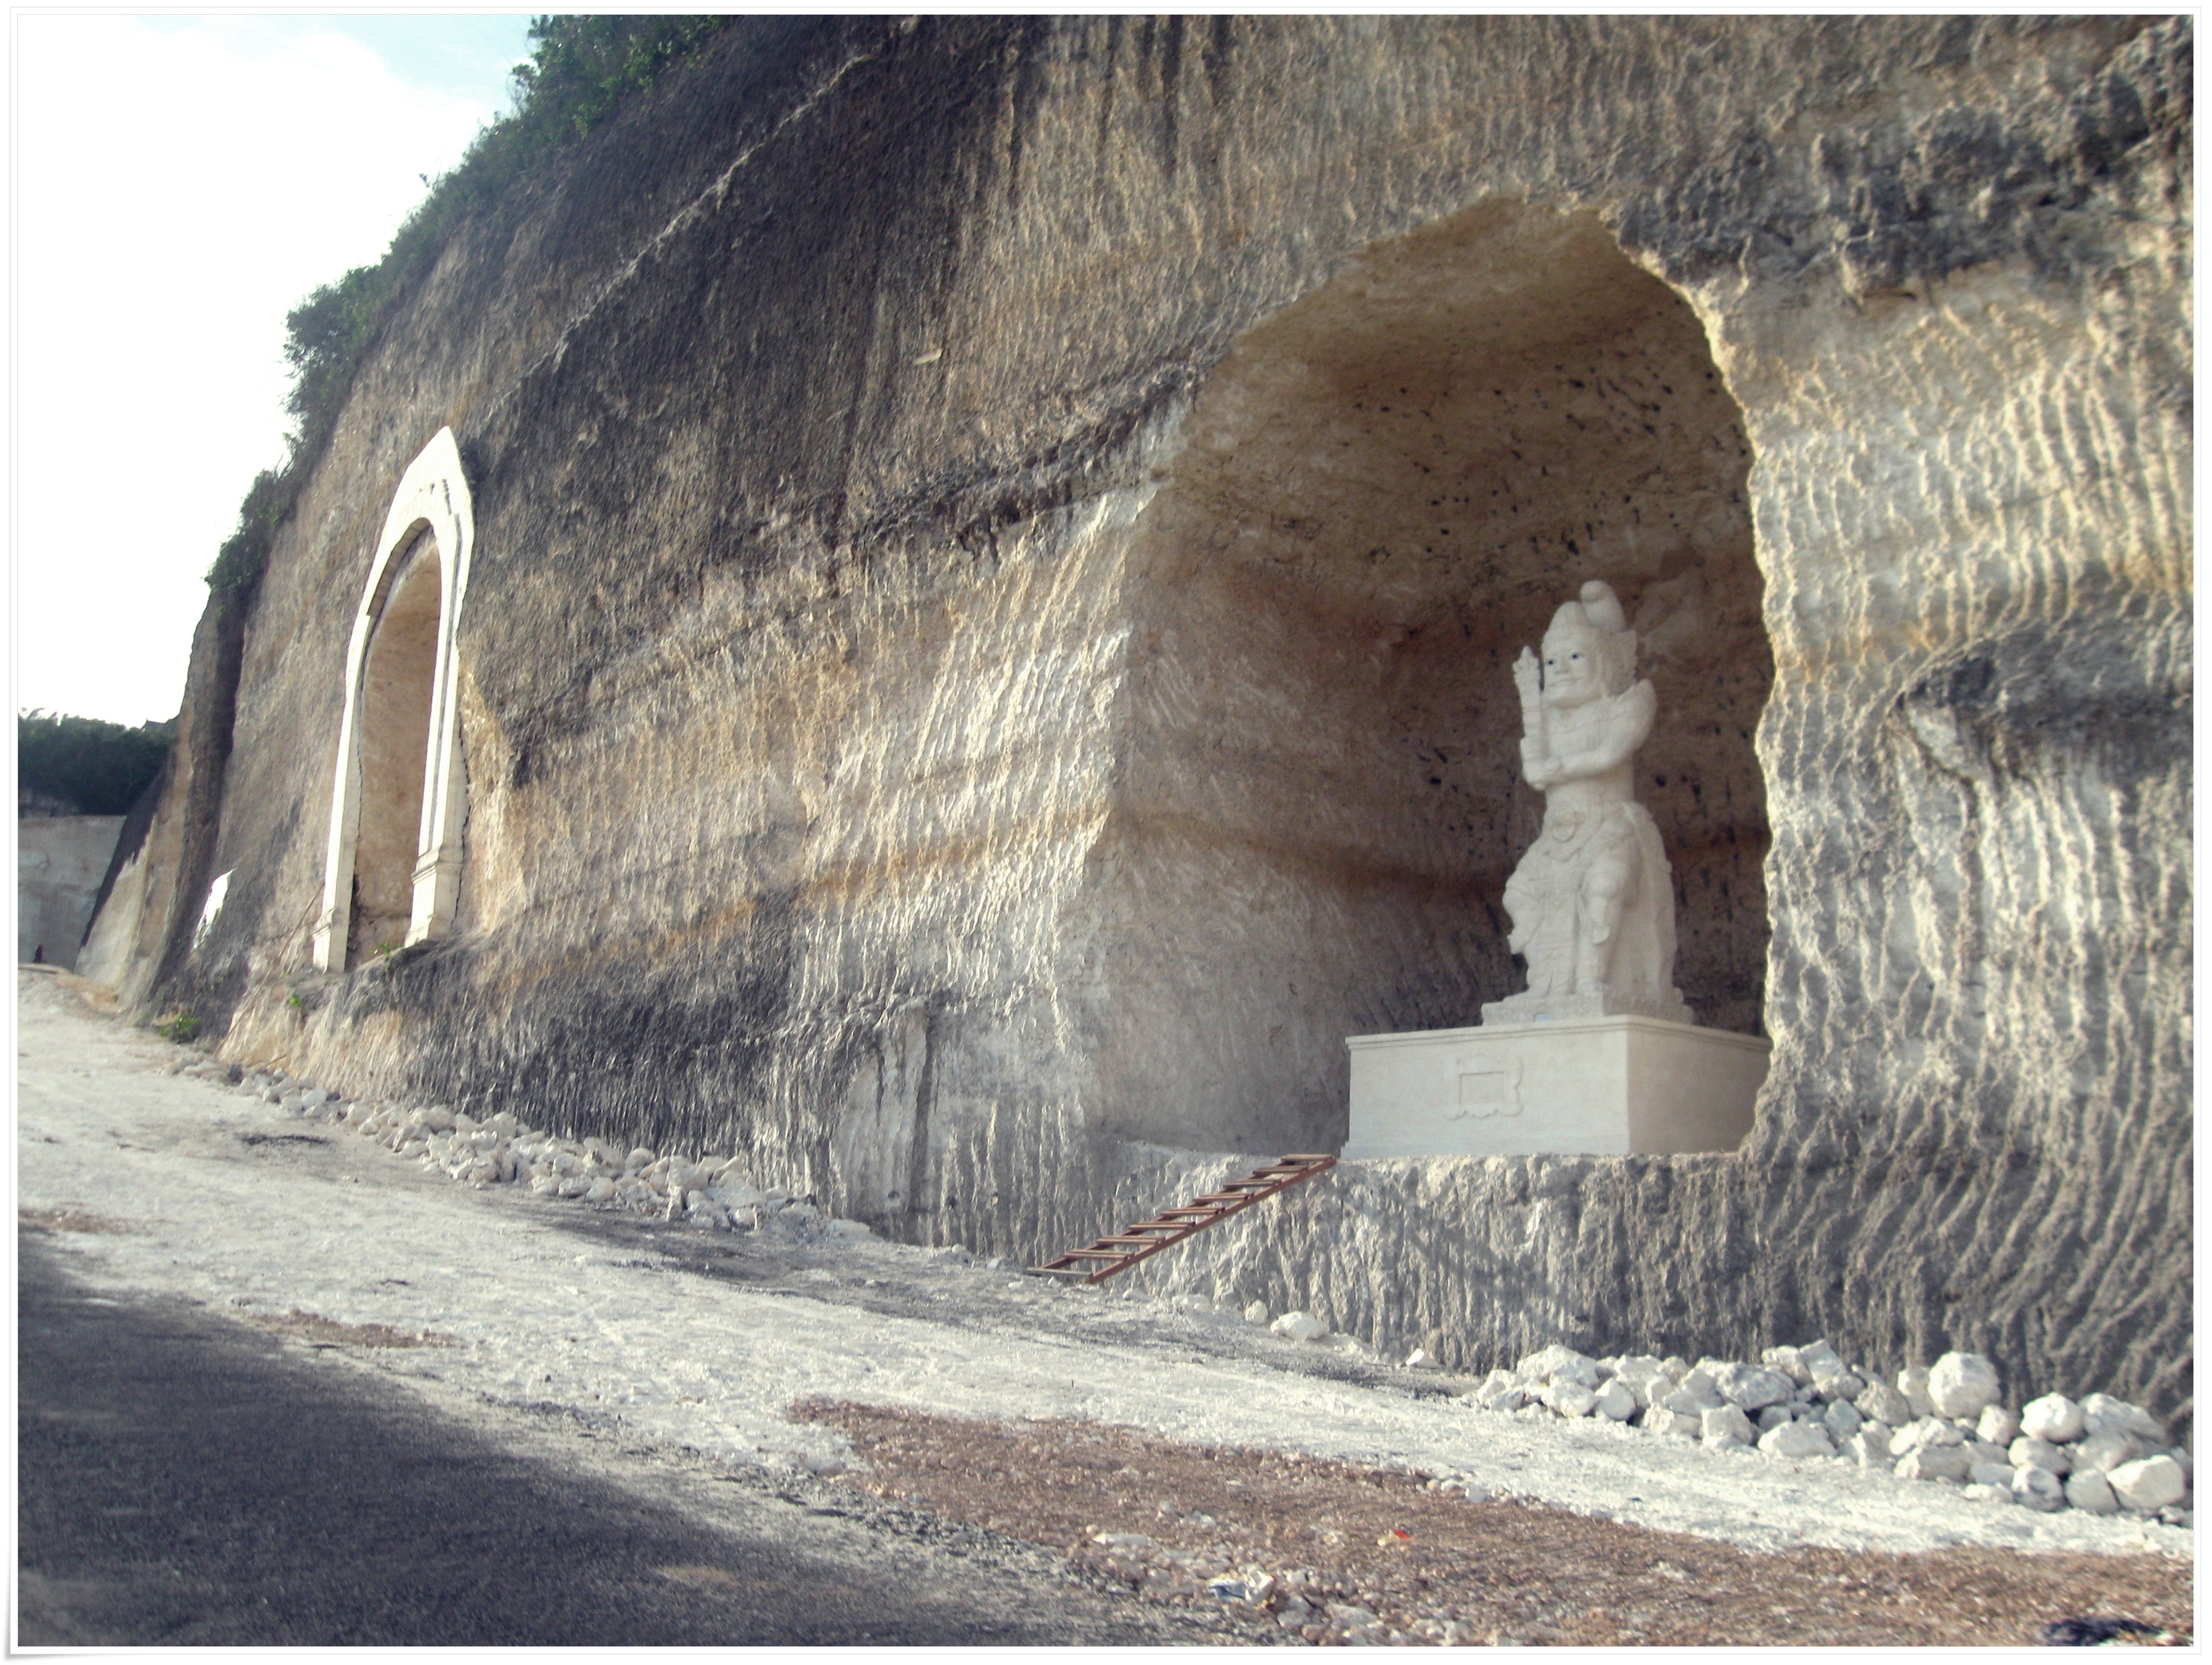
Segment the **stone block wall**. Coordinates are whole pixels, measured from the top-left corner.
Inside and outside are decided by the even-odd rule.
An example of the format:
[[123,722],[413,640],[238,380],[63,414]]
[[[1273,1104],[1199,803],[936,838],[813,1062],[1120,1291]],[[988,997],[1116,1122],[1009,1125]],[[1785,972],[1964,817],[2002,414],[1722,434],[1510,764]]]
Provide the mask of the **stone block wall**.
[[121,816],[33,816],[18,820],[18,958],[27,963],[37,954],[47,963],[74,969],[99,890],[125,818]]

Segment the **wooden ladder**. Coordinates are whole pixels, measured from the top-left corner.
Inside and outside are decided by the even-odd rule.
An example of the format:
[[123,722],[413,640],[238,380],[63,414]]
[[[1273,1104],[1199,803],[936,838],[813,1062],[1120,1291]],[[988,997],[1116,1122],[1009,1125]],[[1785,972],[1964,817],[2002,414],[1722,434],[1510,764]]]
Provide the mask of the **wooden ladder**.
[[1241,1211],[1334,1166],[1338,1158],[1327,1154],[1288,1155],[1182,1206],[1164,1210],[1158,1217],[1125,1226],[1121,1231],[1027,1270],[1031,1275],[1072,1279],[1088,1285],[1098,1283]]

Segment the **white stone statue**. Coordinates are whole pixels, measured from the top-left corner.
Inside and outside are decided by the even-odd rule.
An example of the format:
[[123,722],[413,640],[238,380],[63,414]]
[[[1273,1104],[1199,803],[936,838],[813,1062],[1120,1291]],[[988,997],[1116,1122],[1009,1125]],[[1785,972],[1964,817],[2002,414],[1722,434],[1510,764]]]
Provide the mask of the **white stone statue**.
[[1631,1015],[1692,1023],[1692,1017],[1672,981],[1676,944],[1670,872],[1656,825],[1634,795],[1632,760],[1651,731],[1658,706],[1651,683],[1635,679],[1638,642],[1610,586],[1593,580],[1559,609],[1544,638],[1541,664],[1525,647],[1513,669],[1525,719],[1522,750],[1525,777],[1546,799],[1542,831],[1505,886],[1504,902],[1512,922],[1509,945],[1528,961],[1528,991],[1482,1007],[1485,1024]]

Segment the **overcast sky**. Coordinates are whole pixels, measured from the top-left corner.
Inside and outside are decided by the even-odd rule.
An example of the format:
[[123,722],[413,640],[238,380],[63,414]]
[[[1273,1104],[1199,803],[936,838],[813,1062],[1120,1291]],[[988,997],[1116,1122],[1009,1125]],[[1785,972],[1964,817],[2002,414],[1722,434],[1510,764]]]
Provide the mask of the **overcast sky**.
[[13,673],[16,703],[134,724],[177,713],[192,632],[207,596],[203,579],[254,474],[283,455],[283,316],[313,289],[380,257],[399,223],[488,120],[507,109],[508,70],[528,55],[529,14],[15,15],[12,100]]

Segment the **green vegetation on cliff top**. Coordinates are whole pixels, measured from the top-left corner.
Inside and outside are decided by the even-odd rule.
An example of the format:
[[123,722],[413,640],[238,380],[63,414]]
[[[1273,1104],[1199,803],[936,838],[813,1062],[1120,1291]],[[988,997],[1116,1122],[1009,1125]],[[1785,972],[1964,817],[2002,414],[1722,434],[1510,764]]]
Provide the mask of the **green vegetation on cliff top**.
[[161,769],[173,744],[174,723],[149,723],[134,729],[104,720],[33,710],[18,713],[18,800],[26,793],[72,806],[86,816],[126,814]]
[[726,15],[564,15],[534,17],[529,32],[533,56],[514,70],[514,111],[482,129],[459,163],[434,184],[427,197],[399,229],[380,264],[356,269],[315,291],[289,315],[285,356],[295,379],[287,407],[295,422],[283,465],[257,476],[243,502],[237,530],[222,547],[206,580],[215,591],[250,594],[260,579],[274,536],[326,445],[361,363],[399,304],[431,268],[449,237],[471,210],[495,199],[535,161],[587,131],[629,94],[650,85],[662,72],[733,21]]

